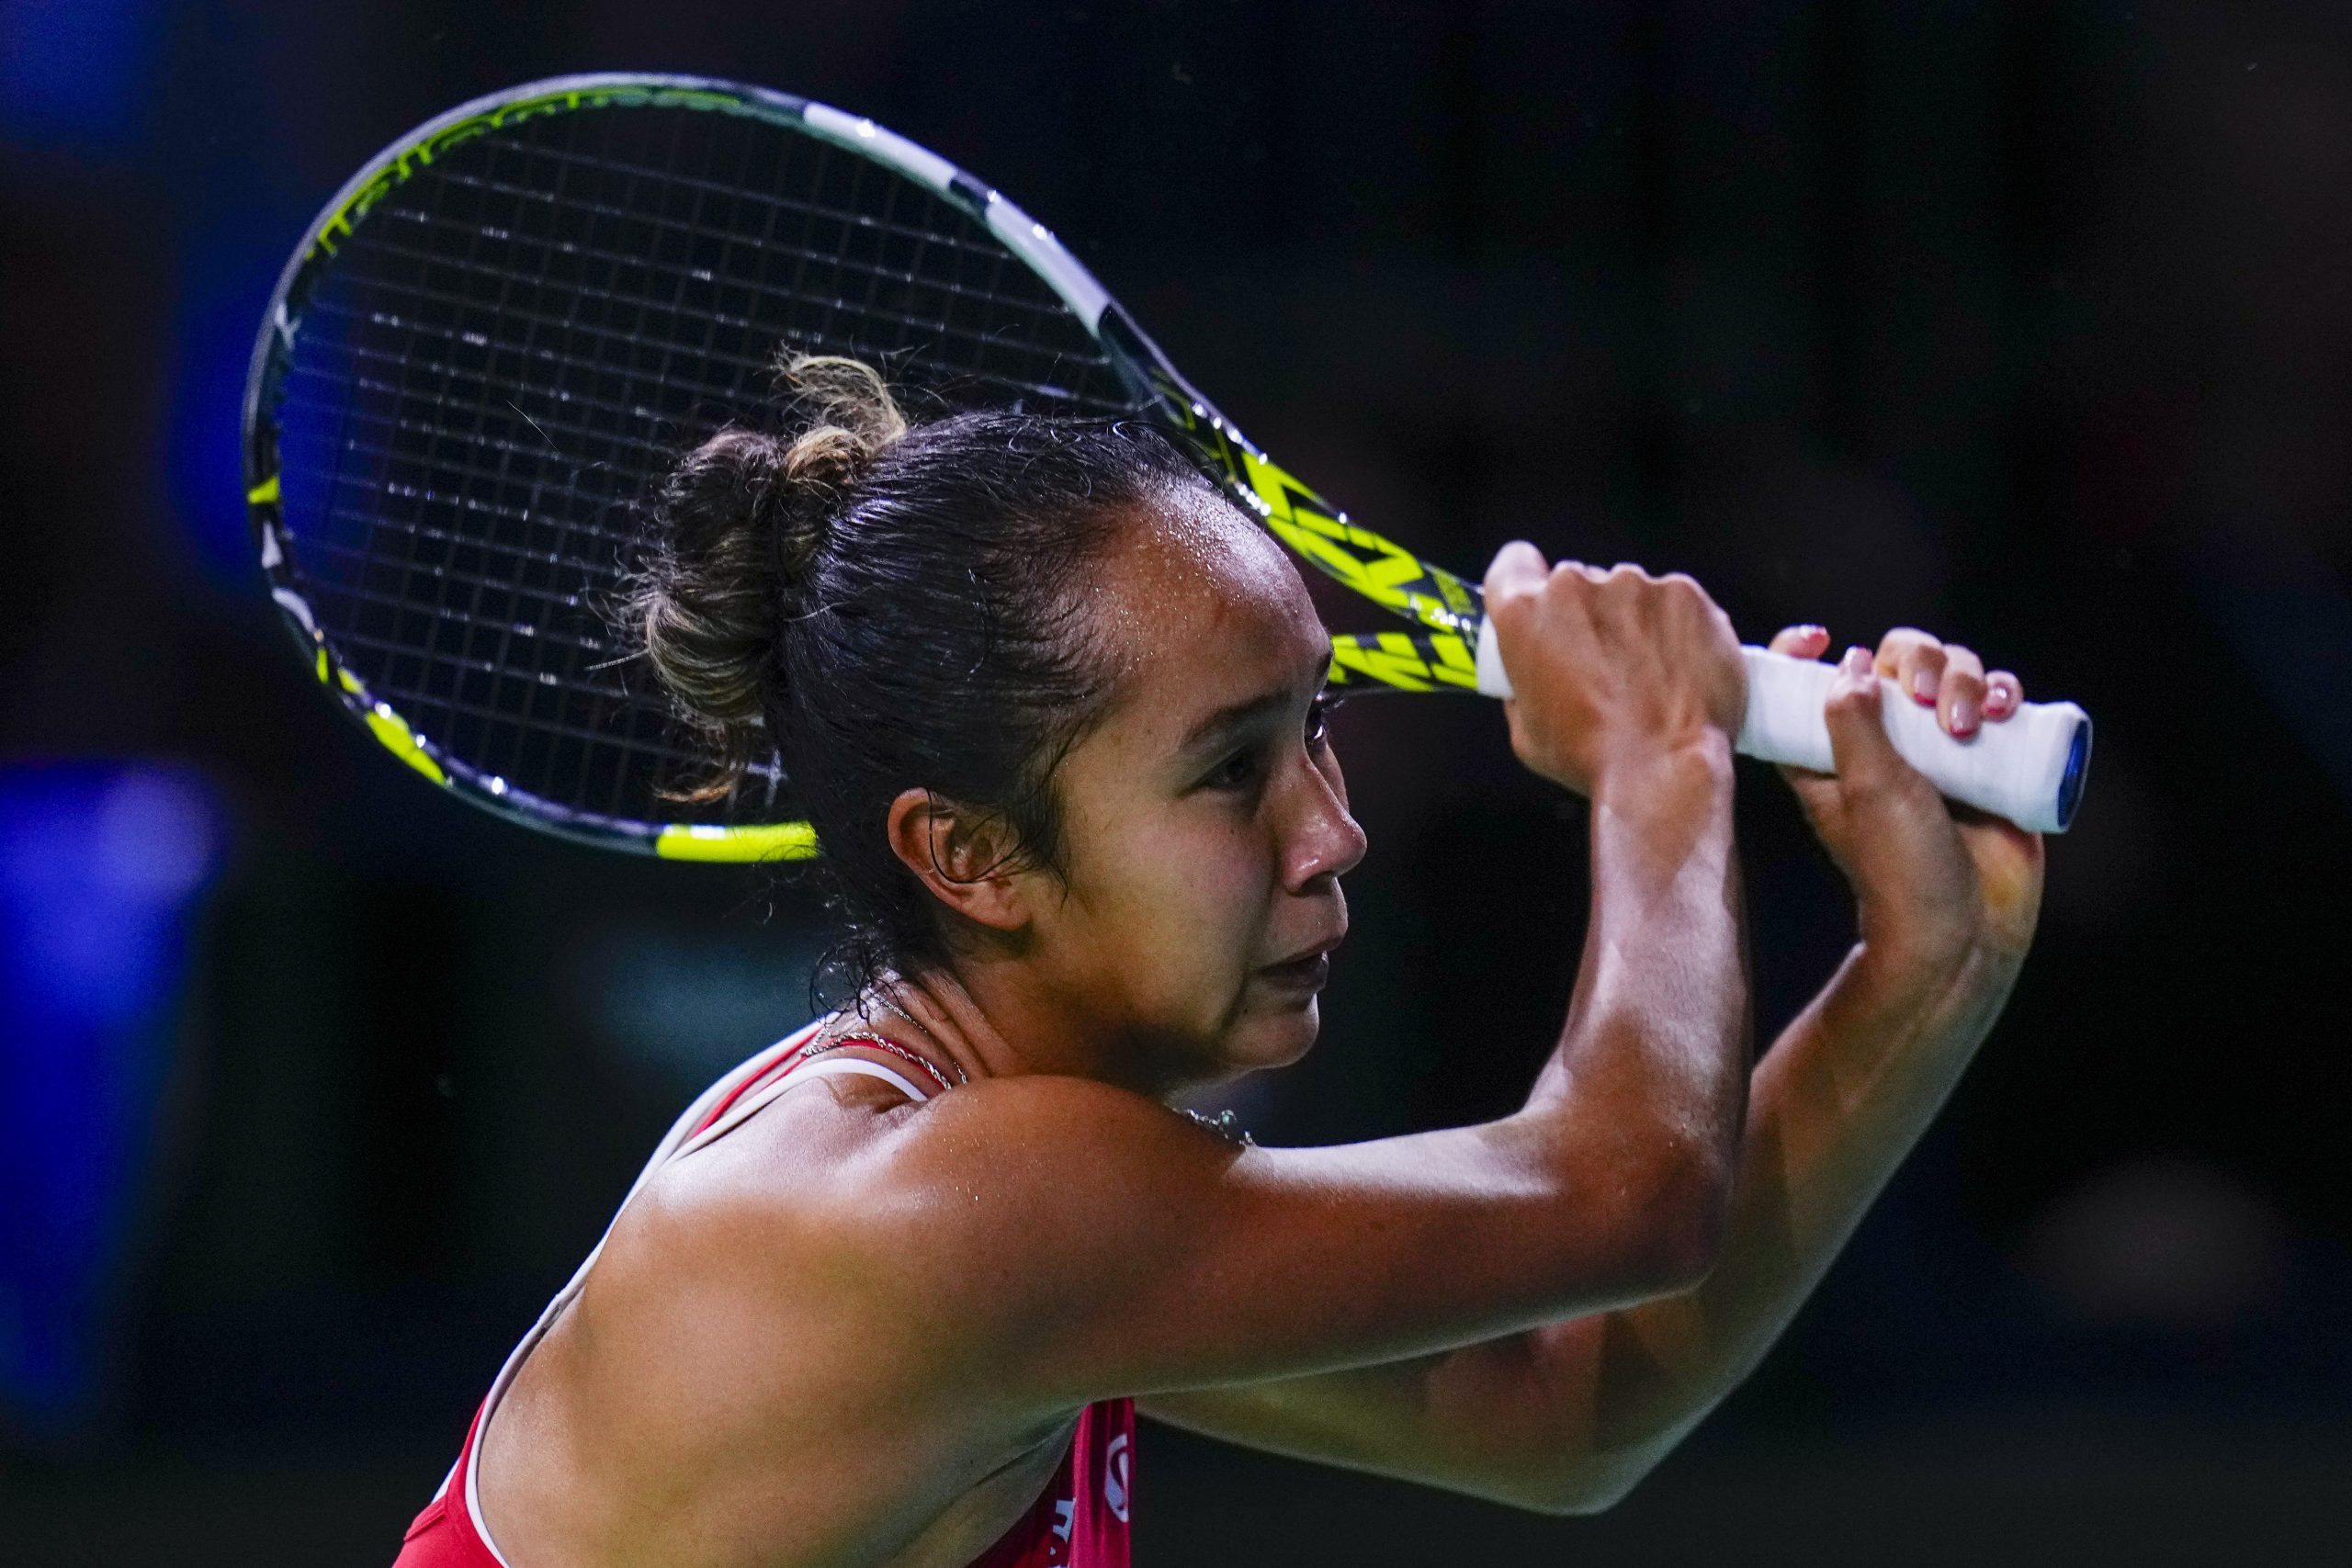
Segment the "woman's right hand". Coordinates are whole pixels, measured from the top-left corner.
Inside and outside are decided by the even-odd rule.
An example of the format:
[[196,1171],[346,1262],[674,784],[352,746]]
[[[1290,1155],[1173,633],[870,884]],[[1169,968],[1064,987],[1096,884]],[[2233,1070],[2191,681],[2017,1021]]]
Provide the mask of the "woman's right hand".
[[1679,574],[1657,578],[1627,564],[1606,570],[1564,561],[1549,567],[1533,546],[1515,540],[1499,550],[1485,578],[1486,608],[1516,695],[1504,703],[1515,752],[1531,770],[1579,794],[1591,795],[1608,771],[1720,733],[1726,744],[1737,733],[1747,702],[1745,664],[1728,618],[1693,579]]

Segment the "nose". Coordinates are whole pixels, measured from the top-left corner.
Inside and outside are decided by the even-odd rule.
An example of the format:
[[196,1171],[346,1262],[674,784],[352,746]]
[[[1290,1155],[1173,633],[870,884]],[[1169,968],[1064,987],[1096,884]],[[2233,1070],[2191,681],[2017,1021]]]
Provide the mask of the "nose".
[[1317,882],[1343,875],[1361,863],[1369,843],[1366,834],[1348,810],[1345,785],[1335,758],[1302,761],[1300,785],[1295,794],[1299,804],[1283,847],[1283,883],[1292,893],[1306,892]]

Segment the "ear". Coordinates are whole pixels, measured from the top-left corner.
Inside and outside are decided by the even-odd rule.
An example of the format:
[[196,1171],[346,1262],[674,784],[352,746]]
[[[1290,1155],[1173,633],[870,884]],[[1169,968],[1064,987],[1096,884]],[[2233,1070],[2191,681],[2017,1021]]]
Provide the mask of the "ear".
[[988,929],[1009,933],[1028,925],[1031,916],[1028,899],[1031,874],[1023,870],[1011,827],[999,815],[978,813],[922,788],[903,790],[891,803],[885,829],[891,851],[945,908]]

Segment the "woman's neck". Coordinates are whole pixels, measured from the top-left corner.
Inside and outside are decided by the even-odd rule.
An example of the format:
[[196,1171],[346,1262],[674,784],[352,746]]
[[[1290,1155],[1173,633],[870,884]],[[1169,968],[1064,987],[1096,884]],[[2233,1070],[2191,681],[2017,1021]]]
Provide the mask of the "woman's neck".
[[1024,1066],[971,996],[952,975],[940,974],[909,976],[885,973],[847,1010],[861,1021],[863,1027],[925,1056],[959,1082],[1012,1076],[1035,1069]]
[[939,1059],[939,1065],[973,1080],[1045,1073],[1111,1082],[1159,1100],[1183,1088],[1182,1084],[1134,1081],[1137,1075],[1121,1068],[1139,1066],[1151,1052],[1110,1050],[1099,1035],[1078,1027],[1066,1011],[987,967],[968,977],[943,967],[881,976],[868,993],[864,1010],[867,1025],[897,1043]]

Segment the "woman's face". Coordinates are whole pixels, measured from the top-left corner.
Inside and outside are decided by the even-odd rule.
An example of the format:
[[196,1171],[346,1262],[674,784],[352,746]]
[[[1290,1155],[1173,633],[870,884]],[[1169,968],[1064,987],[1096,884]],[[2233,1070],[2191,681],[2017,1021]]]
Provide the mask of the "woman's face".
[[1118,670],[1104,715],[1063,761],[1056,780],[1066,826],[1063,896],[1037,900],[1033,953],[1057,998],[1078,1009],[1148,1092],[1293,1062],[1314,1043],[1328,954],[1345,933],[1348,916],[1338,879],[1363,857],[1366,838],[1348,811],[1344,782],[1322,724],[1329,642],[1295,570],[1272,539],[1204,489],[1172,496],[1155,508],[1154,526],[1133,530],[1098,570],[1091,608]]

